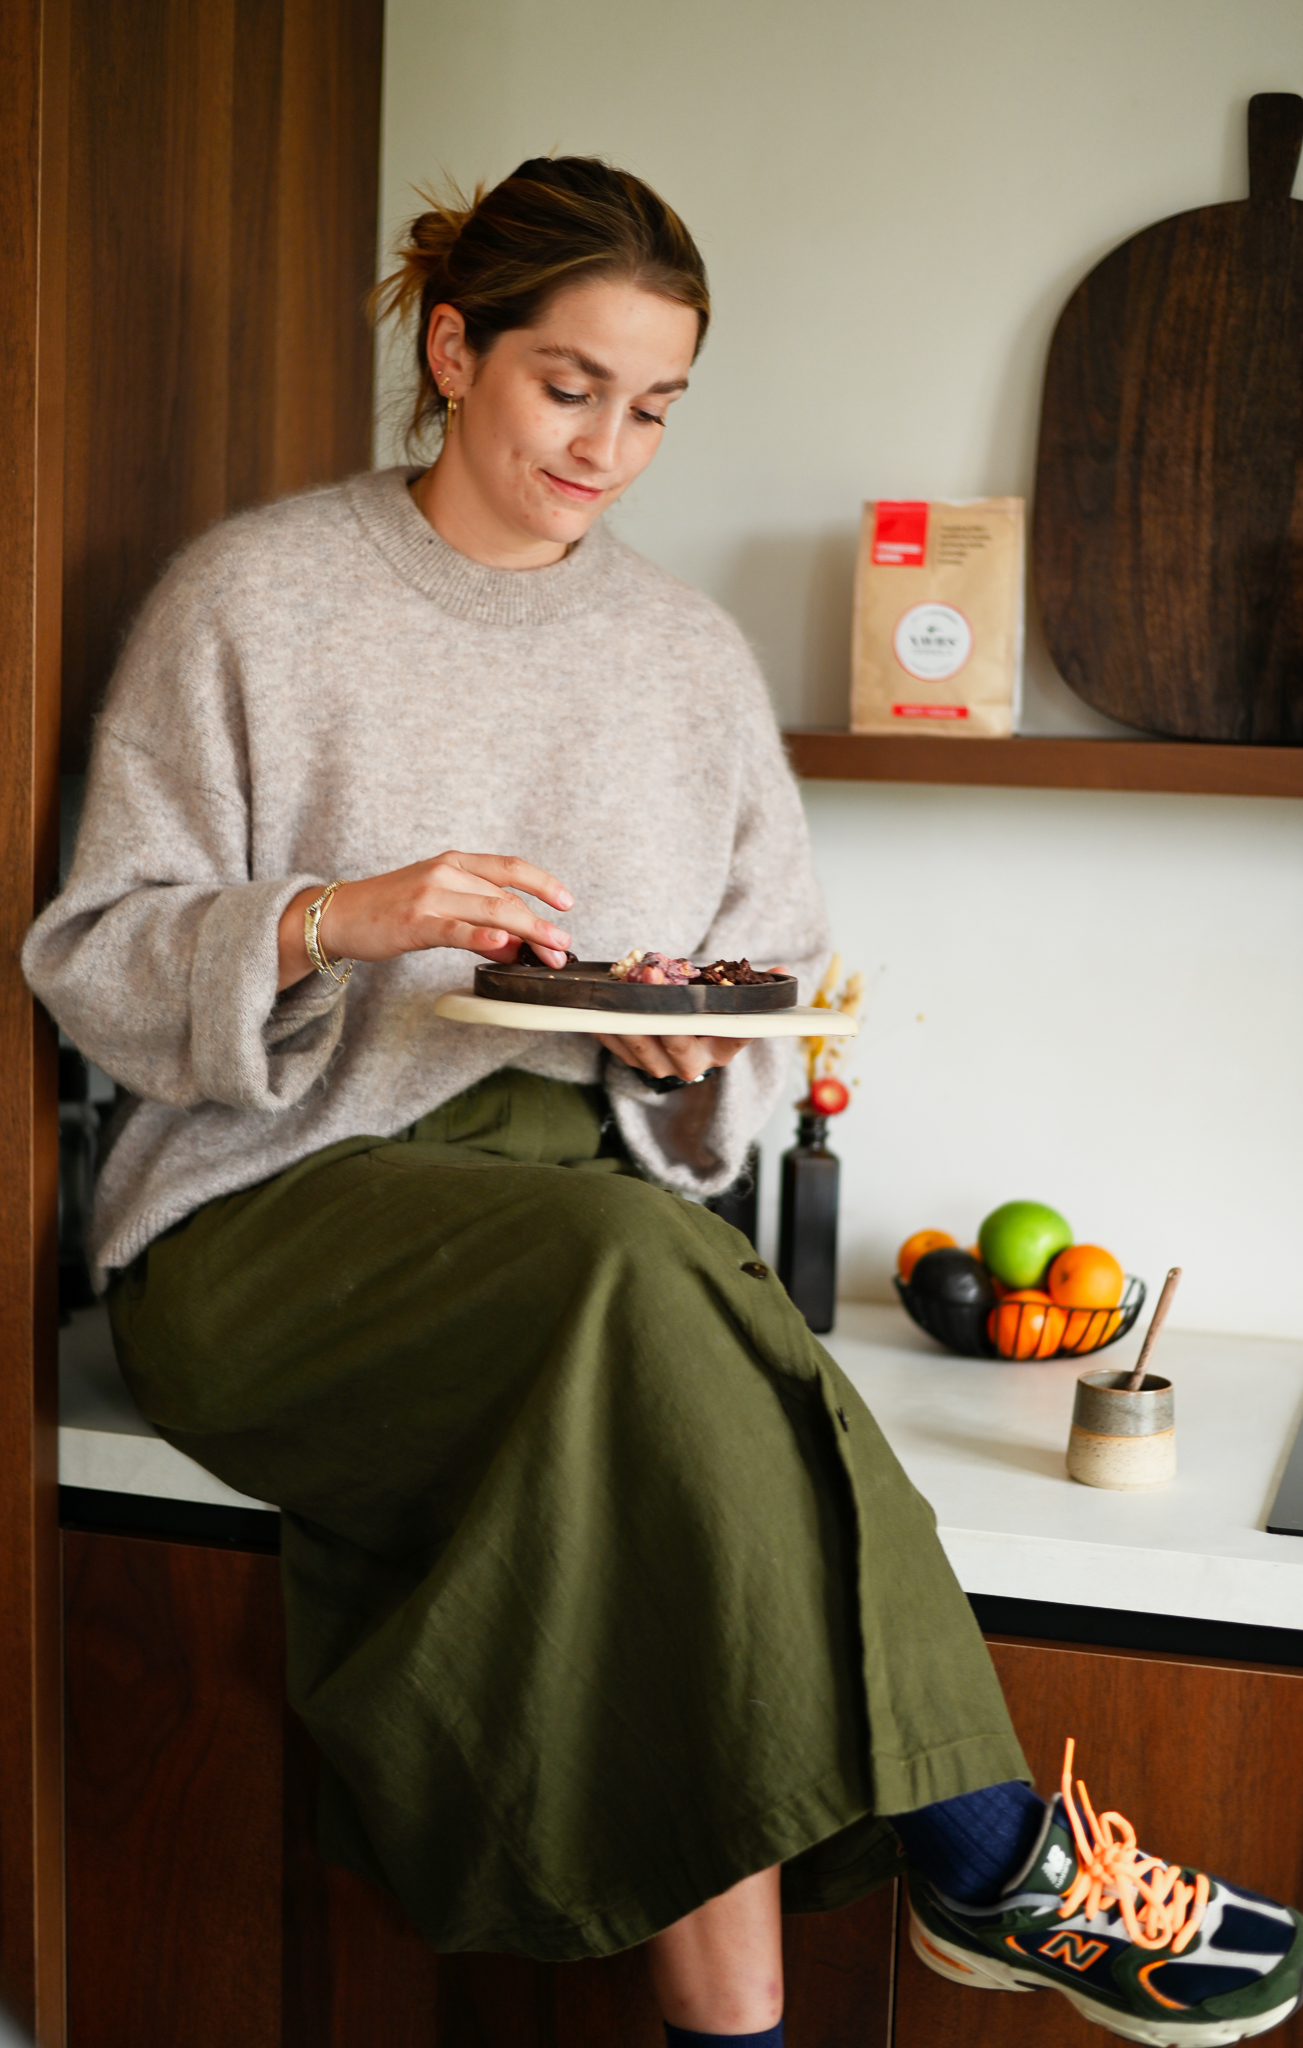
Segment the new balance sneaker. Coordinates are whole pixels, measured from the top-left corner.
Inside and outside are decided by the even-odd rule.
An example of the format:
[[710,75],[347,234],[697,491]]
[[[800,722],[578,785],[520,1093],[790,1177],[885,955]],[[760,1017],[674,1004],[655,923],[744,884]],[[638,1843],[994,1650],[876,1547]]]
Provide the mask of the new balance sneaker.
[[1292,2015],[1303,1998],[1303,1918],[1290,1908],[1140,1851],[1132,1826],[1116,1813],[1094,1814],[1084,1784],[1078,1780],[1079,1812],[1072,1785],[1073,1742],[1068,1739],[1060,1794],[1048,1810],[1045,1828],[1029,1862],[993,1906],[975,1907],[950,1900],[914,1872],[910,1876],[912,1946],[925,1965],[952,1981],[972,1987],[1013,1990],[1056,1989],[1086,2018],[1126,2040],[1160,2048],[1217,2048],[1266,2033]]

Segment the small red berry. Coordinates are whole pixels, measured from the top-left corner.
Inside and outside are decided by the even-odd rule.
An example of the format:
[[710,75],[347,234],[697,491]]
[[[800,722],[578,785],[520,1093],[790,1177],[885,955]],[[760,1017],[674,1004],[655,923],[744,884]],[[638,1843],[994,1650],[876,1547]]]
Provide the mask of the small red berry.
[[850,1100],[849,1091],[843,1082],[834,1077],[823,1077],[812,1083],[809,1098],[812,1109],[818,1114],[828,1116],[839,1114],[848,1107]]

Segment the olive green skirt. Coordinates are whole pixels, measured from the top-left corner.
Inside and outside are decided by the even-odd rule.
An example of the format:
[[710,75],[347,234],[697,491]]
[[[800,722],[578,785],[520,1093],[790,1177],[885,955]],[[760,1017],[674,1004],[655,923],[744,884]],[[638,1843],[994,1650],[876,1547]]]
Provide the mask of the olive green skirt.
[[328,1761],[322,1847],[388,1887],[435,1948],[507,1950],[562,1960],[637,1944],[751,1872],[782,1862],[787,1910],[821,1910],[856,1897],[893,1873],[896,1841],[879,1817],[1027,1773],[984,1646],[919,1498],[851,1385],[742,1237],[707,1210],[649,1185],[604,1148],[601,1092],[504,1070],[393,1137],[333,1144],[270,1181],[213,1202],[150,1246],[112,1292],[118,1355],[139,1405],[165,1437],[236,1489],[282,1506],[289,1695]]

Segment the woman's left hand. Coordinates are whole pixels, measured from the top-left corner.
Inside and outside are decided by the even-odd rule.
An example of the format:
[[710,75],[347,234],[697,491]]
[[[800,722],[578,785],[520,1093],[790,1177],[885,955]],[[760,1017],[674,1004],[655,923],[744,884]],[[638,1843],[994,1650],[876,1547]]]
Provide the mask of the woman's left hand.
[[[608,1036],[597,1033],[598,1042],[625,1064],[659,1079],[674,1077],[687,1081],[696,1081],[711,1068],[728,1065],[743,1048],[755,1040],[693,1036]],[[790,970],[776,963],[770,971],[782,974]]]
[[658,1078],[676,1077],[685,1081],[695,1081],[709,1069],[726,1065],[752,1040],[694,1036],[610,1036],[596,1033],[597,1040],[608,1052],[628,1066]]

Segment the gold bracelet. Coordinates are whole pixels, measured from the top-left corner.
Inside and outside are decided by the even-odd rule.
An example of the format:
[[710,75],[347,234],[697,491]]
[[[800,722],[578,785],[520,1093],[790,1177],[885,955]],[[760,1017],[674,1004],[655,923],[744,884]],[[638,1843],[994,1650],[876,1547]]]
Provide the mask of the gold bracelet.
[[353,970],[353,961],[346,962],[343,973],[336,972],[337,963],[333,965],[322,949],[319,938],[319,924],[324,911],[342,882],[336,879],[306,909],[304,915],[304,931],[306,950],[313,967],[341,985],[349,979]]

